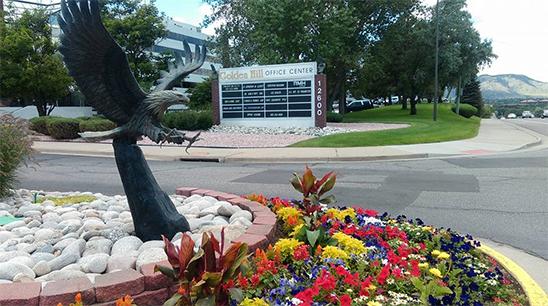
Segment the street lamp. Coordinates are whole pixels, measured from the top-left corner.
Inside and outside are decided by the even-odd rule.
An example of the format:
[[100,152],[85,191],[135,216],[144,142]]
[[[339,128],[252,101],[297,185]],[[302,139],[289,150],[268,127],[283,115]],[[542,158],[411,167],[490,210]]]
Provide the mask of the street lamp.
[[436,35],[435,58],[435,83],[434,92],[435,96],[434,98],[433,117],[433,121],[437,121],[438,104],[439,94],[438,95],[439,87],[438,89],[439,83],[439,77],[438,73],[439,67],[439,0],[436,0],[435,14],[436,22],[436,32],[435,37]]

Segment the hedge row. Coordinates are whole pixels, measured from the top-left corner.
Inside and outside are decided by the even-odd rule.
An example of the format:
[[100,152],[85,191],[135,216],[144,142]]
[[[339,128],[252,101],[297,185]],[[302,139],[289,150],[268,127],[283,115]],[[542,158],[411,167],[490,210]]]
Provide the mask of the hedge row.
[[209,111],[195,111],[188,110],[180,112],[172,112],[165,114],[163,120],[163,124],[170,128],[189,131],[202,130],[206,130],[212,127],[213,123],[212,113]]
[[[459,107],[459,115],[460,115],[466,118],[470,118],[473,116],[477,115],[478,111],[478,109],[472,105],[461,103]],[[456,113],[456,105],[453,105],[451,109],[452,109],[452,111]]]
[[[39,133],[50,136],[56,139],[74,139],[79,137],[78,133],[90,131],[93,132],[110,130],[116,127],[115,123],[101,116],[87,117],[83,117],[74,119],[50,116],[45,117],[39,117],[31,119],[31,129]],[[175,128],[181,130],[193,131],[196,130],[208,130],[213,124],[212,115],[210,111],[192,111],[189,110],[181,112],[175,112],[164,114],[163,124],[170,128]]]
[[115,123],[102,117],[83,117],[75,119],[50,116],[45,117],[37,117],[30,120],[31,124],[31,129],[42,134],[51,136],[56,139],[74,139],[79,137],[78,133],[80,132],[93,131],[91,132],[100,131],[104,131],[112,129],[116,127]]

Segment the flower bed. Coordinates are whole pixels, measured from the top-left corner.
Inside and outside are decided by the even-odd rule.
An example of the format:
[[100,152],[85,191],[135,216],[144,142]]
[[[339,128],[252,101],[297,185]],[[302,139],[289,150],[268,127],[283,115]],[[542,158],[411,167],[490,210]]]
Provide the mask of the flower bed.
[[335,184],[335,175],[330,173],[318,181],[308,168],[302,177],[296,176],[292,182],[294,187],[304,195],[301,201],[286,201],[278,198],[268,199],[260,195],[250,195],[249,199],[262,203],[276,213],[284,234],[271,248],[256,251],[251,261],[251,270],[238,276],[235,286],[241,289],[241,305],[433,305],[483,305],[487,304],[526,305],[526,298],[521,289],[497,263],[478,250],[479,242],[473,240],[470,235],[463,236],[448,229],[438,229],[424,225],[420,219],[409,220],[404,216],[393,218],[375,211],[358,208],[327,208],[325,204],[333,201],[332,197],[321,198]]

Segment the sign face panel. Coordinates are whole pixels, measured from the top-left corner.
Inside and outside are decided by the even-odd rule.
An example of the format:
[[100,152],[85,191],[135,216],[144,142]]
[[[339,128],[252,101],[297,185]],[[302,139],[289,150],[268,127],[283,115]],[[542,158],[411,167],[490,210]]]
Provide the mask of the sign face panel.
[[305,63],[219,69],[219,108],[221,124],[252,126],[281,127],[315,127],[315,78],[317,67],[315,62]]

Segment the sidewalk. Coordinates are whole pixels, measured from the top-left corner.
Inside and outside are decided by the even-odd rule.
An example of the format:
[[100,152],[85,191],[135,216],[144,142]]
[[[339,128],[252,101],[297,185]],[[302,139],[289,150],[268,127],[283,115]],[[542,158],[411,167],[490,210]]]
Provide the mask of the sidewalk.
[[[197,147],[189,149],[189,155],[185,152],[184,147],[161,146],[140,146],[147,158],[163,160],[181,160],[231,162],[304,162],[357,161],[392,159],[400,159],[423,158],[437,156],[466,155],[477,155],[512,151],[539,144],[542,140],[536,135],[530,131],[500,120],[487,119],[482,121],[478,136],[472,139],[439,143],[408,145],[369,147],[337,148],[247,148],[236,149],[212,148]],[[35,142],[33,148],[42,153],[100,156],[113,156],[113,150],[111,144],[95,143],[49,142]]]
[[507,257],[521,267],[545,292],[548,292],[548,274],[545,272],[548,271],[548,261],[536,256],[534,256],[524,251],[510,246],[485,239],[480,238],[479,241],[483,244],[493,249]]

